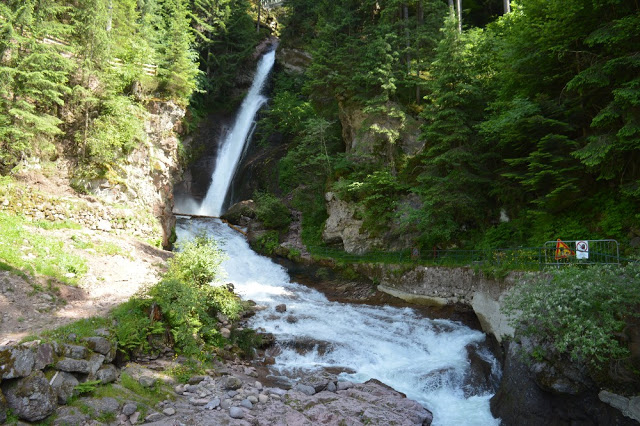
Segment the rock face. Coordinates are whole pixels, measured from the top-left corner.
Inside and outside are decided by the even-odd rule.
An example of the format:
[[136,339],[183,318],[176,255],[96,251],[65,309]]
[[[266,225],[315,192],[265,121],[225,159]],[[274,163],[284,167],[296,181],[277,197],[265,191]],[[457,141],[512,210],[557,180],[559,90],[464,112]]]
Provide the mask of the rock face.
[[500,418],[505,426],[531,426],[544,424],[555,425],[633,425],[637,423],[612,406],[601,401],[598,396],[598,389],[591,386],[587,377],[577,374],[575,366],[571,368],[564,364],[560,365],[539,362],[526,364],[522,359],[522,346],[515,342],[509,342],[506,354],[502,380],[499,389],[491,401],[491,410],[494,416]]
[[299,74],[304,72],[307,67],[311,64],[312,60],[311,54],[305,51],[298,49],[281,47],[276,53],[276,58],[279,64],[288,72]]
[[6,398],[8,405],[19,418],[32,422],[42,420],[51,414],[57,406],[57,395],[41,371],[37,370],[27,377],[2,383],[2,391]]
[[[170,247],[170,238],[172,229],[175,224],[175,219],[172,214],[173,204],[173,182],[178,170],[178,162],[177,158],[178,144],[177,134],[180,130],[180,122],[185,113],[185,109],[169,101],[151,101],[147,107],[149,113],[145,121],[145,131],[148,139],[142,143],[132,152],[119,170],[120,178],[123,183],[112,183],[105,179],[94,180],[89,182],[76,182],[91,192],[112,203],[121,202],[131,203],[144,208],[150,208],[153,215],[160,220],[163,234],[163,247]],[[112,225],[106,222],[103,227],[106,232],[110,230],[105,228]]]
[[325,199],[327,203],[327,211],[329,216],[326,221],[322,236],[324,241],[330,244],[336,244],[341,245],[347,253],[361,254],[383,246],[383,242],[379,239],[373,238],[367,233],[362,231],[363,220],[355,218],[357,209],[355,205],[341,200],[332,192],[325,193]]

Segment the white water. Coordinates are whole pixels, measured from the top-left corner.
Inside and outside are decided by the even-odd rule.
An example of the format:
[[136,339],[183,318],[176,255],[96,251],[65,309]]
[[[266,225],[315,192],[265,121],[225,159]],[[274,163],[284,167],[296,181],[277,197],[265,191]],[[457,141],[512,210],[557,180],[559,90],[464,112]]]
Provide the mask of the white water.
[[223,141],[219,149],[211,184],[205,197],[197,213],[201,215],[212,216],[220,216],[229,187],[245,147],[249,134],[253,128],[255,115],[267,99],[261,92],[268,75],[275,61],[275,50],[263,55],[259,61],[253,83],[242,103],[234,124],[232,128]]
[[[227,276],[221,279],[222,283],[232,282],[240,295],[268,307],[251,319],[250,327],[263,329],[274,334],[279,343],[309,339],[323,342],[321,350],[315,349],[302,355],[284,345],[274,367],[278,373],[293,376],[300,370],[316,370],[326,367],[338,367],[350,369],[356,373],[341,375],[347,380],[363,382],[371,378],[376,378],[419,402],[433,413],[435,426],[498,425],[500,420],[492,418],[489,407],[490,393],[466,398],[461,387],[462,379],[470,366],[465,346],[483,341],[486,335],[455,322],[423,318],[410,309],[347,304],[328,301],[321,293],[293,282],[282,267],[252,251],[243,236],[217,220],[190,220],[180,219],[177,228],[178,239],[184,241],[202,230],[223,244],[222,248],[229,255],[223,266]],[[284,315],[275,314],[275,306],[284,302],[288,308]],[[285,320],[291,315],[298,319],[294,324]],[[494,369],[500,369],[494,359]]]

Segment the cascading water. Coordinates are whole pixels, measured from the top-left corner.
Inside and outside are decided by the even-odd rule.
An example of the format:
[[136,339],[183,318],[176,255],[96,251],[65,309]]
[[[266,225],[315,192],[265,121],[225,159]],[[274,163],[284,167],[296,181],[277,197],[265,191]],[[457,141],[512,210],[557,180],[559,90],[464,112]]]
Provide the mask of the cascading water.
[[243,152],[254,122],[254,117],[262,105],[266,102],[267,98],[261,94],[264,84],[275,61],[275,50],[263,55],[259,61],[252,85],[242,103],[231,131],[227,134],[219,148],[211,183],[206,195],[198,211],[198,215],[219,216],[223,211],[224,203],[233,177]]
[[[293,282],[282,267],[252,251],[244,237],[217,219],[193,219],[179,218],[176,230],[179,241],[183,241],[203,232],[220,242],[228,258],[222,265],[227,274],[221,282],[232,282],[239,295],[268,307],[252,318],[249,325],[274,334],[281,350],[272,368],[275,374],[294,377],[300,372],[334,368],[351,373],[340,373],[347,380],[363,382],[371,378],[376,378],[422,404],[434,414],[434,425],[447,426],[473,425],[484,426],[499,425],[499,420],[493,418],[488,407],[492,389],[476,389],[465,380],[470,371],[469,347],[478,346],[486,336],[454,321],[425,319],[411,309],[347,304],[328,301],[321,293]],[[260,60],[254,83],[242,105],[233,129],[220,149],[210,188],[199,211],[201,215],[216,216],[221,213],[226,195],[242,152],[256,112],[266,100],[259,92],[275,59],[272,51]],[[501,370],[494,357],[487,351],[479,351],[476,355],[491,364],[492,378],[497,382]],[[273,315],[275,306],[284,303],[288,306],[286,315]],[[308,351],[296,351],[296,342],[306,342]]]

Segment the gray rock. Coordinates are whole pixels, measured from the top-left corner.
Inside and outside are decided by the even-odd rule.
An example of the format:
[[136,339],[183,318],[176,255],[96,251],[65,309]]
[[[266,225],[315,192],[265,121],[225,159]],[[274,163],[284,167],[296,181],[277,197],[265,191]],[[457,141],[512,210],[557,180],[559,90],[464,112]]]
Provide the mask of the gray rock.
[[208,404],[209,400],[205,398],[190,398],[189,401],[192,405],[197,406],[205,406]]
[[354,385],[352,382],[348,381],[339,381],[337,384],[337,389],[338,391],[345,390],[352,388]]
[[137,403],[133,402],[126,402],[122,409],[122,413],[126,415],[126,416],[130,416],[134,414],[137,410],[138,408]]
[[26,377],[14,381],[2,383],[2,391],[5,395],[8,407],[20,418],[32,422],[42,420],[54,412],[57,406],[57,395],[47,380],[42,372],[38,370]]
[[337,387],[335,383],[332,381],[330,381],[327,385],[326,390],[331,392],[335,392],[337,391]]
[[194,385],[195,385],[201,382],[205,379],[205,376],[200,375],[196,375],[189,378],[189,384]]
[[186,385],[184,388],[185,391],[188,392],[193,393],[197,393],[200,389],[198,386],[194,385]]
[[35,358],[34,369],[38,370],[42,370],[48,365],[53,364],[54,360],[54,349],[52,343],[46,343],[38,345],[35,354]]
[[98,417],[109,414],[117,414],[120,408],[119,402],[115,398],[107,397],[102,398],[82,398],[82,403],[91,408],[95,416]]
[[228,328],[224,327],[220,329],[220,333],[223,337],[227,339],[230,337],[231,333],[231,332]]
[[66,404],[69,398],[73,395],[75,387],[79,384],[78,380],[73,374],[62,371],[58,371],[50,381],[50,383],[56,394],[57,398],[58,404],[62,405]]
[[212,410],[217,408],[221,404],[221,400],[218,398],[213,398],[206,404],[204,408],[208,410]]
[[287,309],[286,304],[280,304],[275,307],[276,312],[281,313],[287,312],[286,311]]
[[141,376],[138,380],[138,381],[143,387],[150,388],[154,386],[158,380],[154,377],[148,376]]
[[253,406],[252,402],[247,399],[243,399],[240,404],[243,407],[248,409],[252,409],[253,407]]
[[95,375],[97,372],[101,367],[102,366],[105,359],[105,356],[101,354],[95,353],[93,353],[88,360],[90,369],[90,374]]
[[89,337],[84,339],[88,346],[92,351],[97,352],[101,354],[106,355],[111,351],[112,345],[110,341],[104,337],[94,336],[96,337]]
[[259,401],[257,396],[253,395],[249,395],[247,398],[252,404],[256,404]]
[[315,389],[311,386],[298,383],[294,386],[292,390],[295,391],[311,396],[315,394],[316,393]]
[[69,358],[65,358],[60,360],[54,365],[57,370],[68,372],[76,372],[85,374],[89,374],[92,370],[92,365],[86,360],[82,360]]
[[149,422],[149,423],[162,420],[165,416],[161,413],[156,412],[150,414],[145,417],[145,422]]
[[89,355],[89,350],[84,346],[68,344],[63,344],[63,352],[66,357],[76,359],[84,359]]
[[241,388],[242,386],[242,381],[238,378],[234,376],[228,376],[223,379],[221,383],[223,388],[229,390],[236,390]]
[[176,412],[176,410],[174,408],[170,407],[163,409],[163,414],[167,416],[171,416],[175,414]]
[[80,425],[85,424],[86,421],[89,420],[89,416],[84,415],[79,413],[75,414],[71,414],[63,416],[57,416],[53,423],[53,426],[59,426]]
[[258,390],[262,390],[263,388],[263,386],[261,382],[257,381],[254,383],[254,387]]
[[7,346],[2,346],[0,349],[0,380],[5,379],[9,379],[29,376],[33,369],[35,361],[35,353],[30,348],[22,346],[13,347]]
[[228,409],[231,407],[232,401],[231,399],[226,399],[222,401],[221,400],[220,407],[223,409]]
[[263,404],[268,402],[269,398],[268,396],[264,394],[260,394],[259,396],[258,394],[258,401]]
[[7,403],[6,399],[3,394],[1,390],[0,391],[0,424],[2,424],[6,421],[7,417],[8,404]]
[[111,364],[106,364],[102,366],[96,373],[96,379],[101,381],[104,384],[113,382],[117,380],[117,369]]
[[229,416],[232,418],[237,419],[241,419],[245,417],[245,412],[239,407],[231,407],[229,410]]
[[228,397],[233,398],[237,395],[239,394],[237,393],[239,392],[231,390],[233,391],[228,391],[227,394]]
[[136,424],[138,421],[141,415],[141,411],[137,411],[129,417],[129,422],[132,424]]

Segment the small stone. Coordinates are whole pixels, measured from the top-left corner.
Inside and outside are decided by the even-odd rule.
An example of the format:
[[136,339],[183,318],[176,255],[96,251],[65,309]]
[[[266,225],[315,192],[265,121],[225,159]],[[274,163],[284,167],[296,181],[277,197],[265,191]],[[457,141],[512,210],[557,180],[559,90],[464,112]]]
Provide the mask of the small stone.
[[251,395],[247,397],[247,400],[254,404],[258,403],[258,398],[256,396],[252,395]]
[[228,409],[231,407],[232,401],[231,399],[226,399],[222,401],[221,400],[220,407],[223,409]]
[[350,388],[353,387],[353,383],[349,381],[339,381],[337,384],[337,391],[346,390]]
[[311,396],[315,394],[316,393],[315,389],[311,386],[302,384],[299,383],[294,386],[292,390],[300,392],[309,396]]
[[152,413],[145,417],[145,422],[149,422],[149,423],[162,420],[164,417],[164,415],[160,413],[154,412],[156,413]]
[[138,380],[138,381],[143,387],[150,388],[154,386],[157,380],[155,377],[147,376],[141,376]]
[[287,309],[286,304],[280,304],[275,307],[276,312],[281,313],[287,312],[286,311]]
[[197,406],[206,406],[209,401],[205,398],[190,398],[189,401],[192,405]]
[[220,329],[220,332],[223,337],[228,339],[229,338],[231,333],[229,329],[225,327],[224,327]]
[[138,411],[137,411],[129,417],[129,420],[131,424],[136,424],[138,421],[141,415],[142,414]]
[[218,398],[214,398],[207,403],[204,408],[208,410],[212,410],[217,408],[220,406],[221,400]]
[[327,391],[334,392],[336,392],[337,388],[334,382],[330,381],[327,385]]
[[193,376],[189,378],[189,384],[194,385],[195,385],[201,382],[205,379],[205,376],[197,375],[198,376]]
[[240,404],[243,407],[248,409],[252,409],[253,407],[253,405],[251,401],[247,399],[243,399]]
[[222,385],[224,389],[231,390],[236,390],[242,387],[242,383],[240,379],[234,376],[228,376],[222,381]]
[[184,389],[182,385],[176,385],[174,388],[174,392],[179,395],[182,395],[184,393]]
[[261,382],[257,381],[256,381],[254,385],[255,388],[259,390],[262,390],[263,388],[263,386]]
[[268,402],[269,398],[268,396],[264,394],[260,394],[259,396],[258,394],[258,399],[260,403],[264,403],[263,404]]
[[165,408],[163,411],[163,415],[164,414],[167,416],[171,416],[175,414],[176,412],[176,410],[174,408],[170,407],[169,408]]
[[241,407],[231,407],[229,410],[229,414],[231,418],[237,419],[241,419],[245,417],[245,414]]
[[134,414],[136,412],[137,408],[137,404],[134,402],[128,402],[123,406],[122,413],[126,415],[126,416],[130,416]]
[[230,398],[234,398],[234,397],[239,394],[238,393],[237,391],[228,391],[227,394]]

